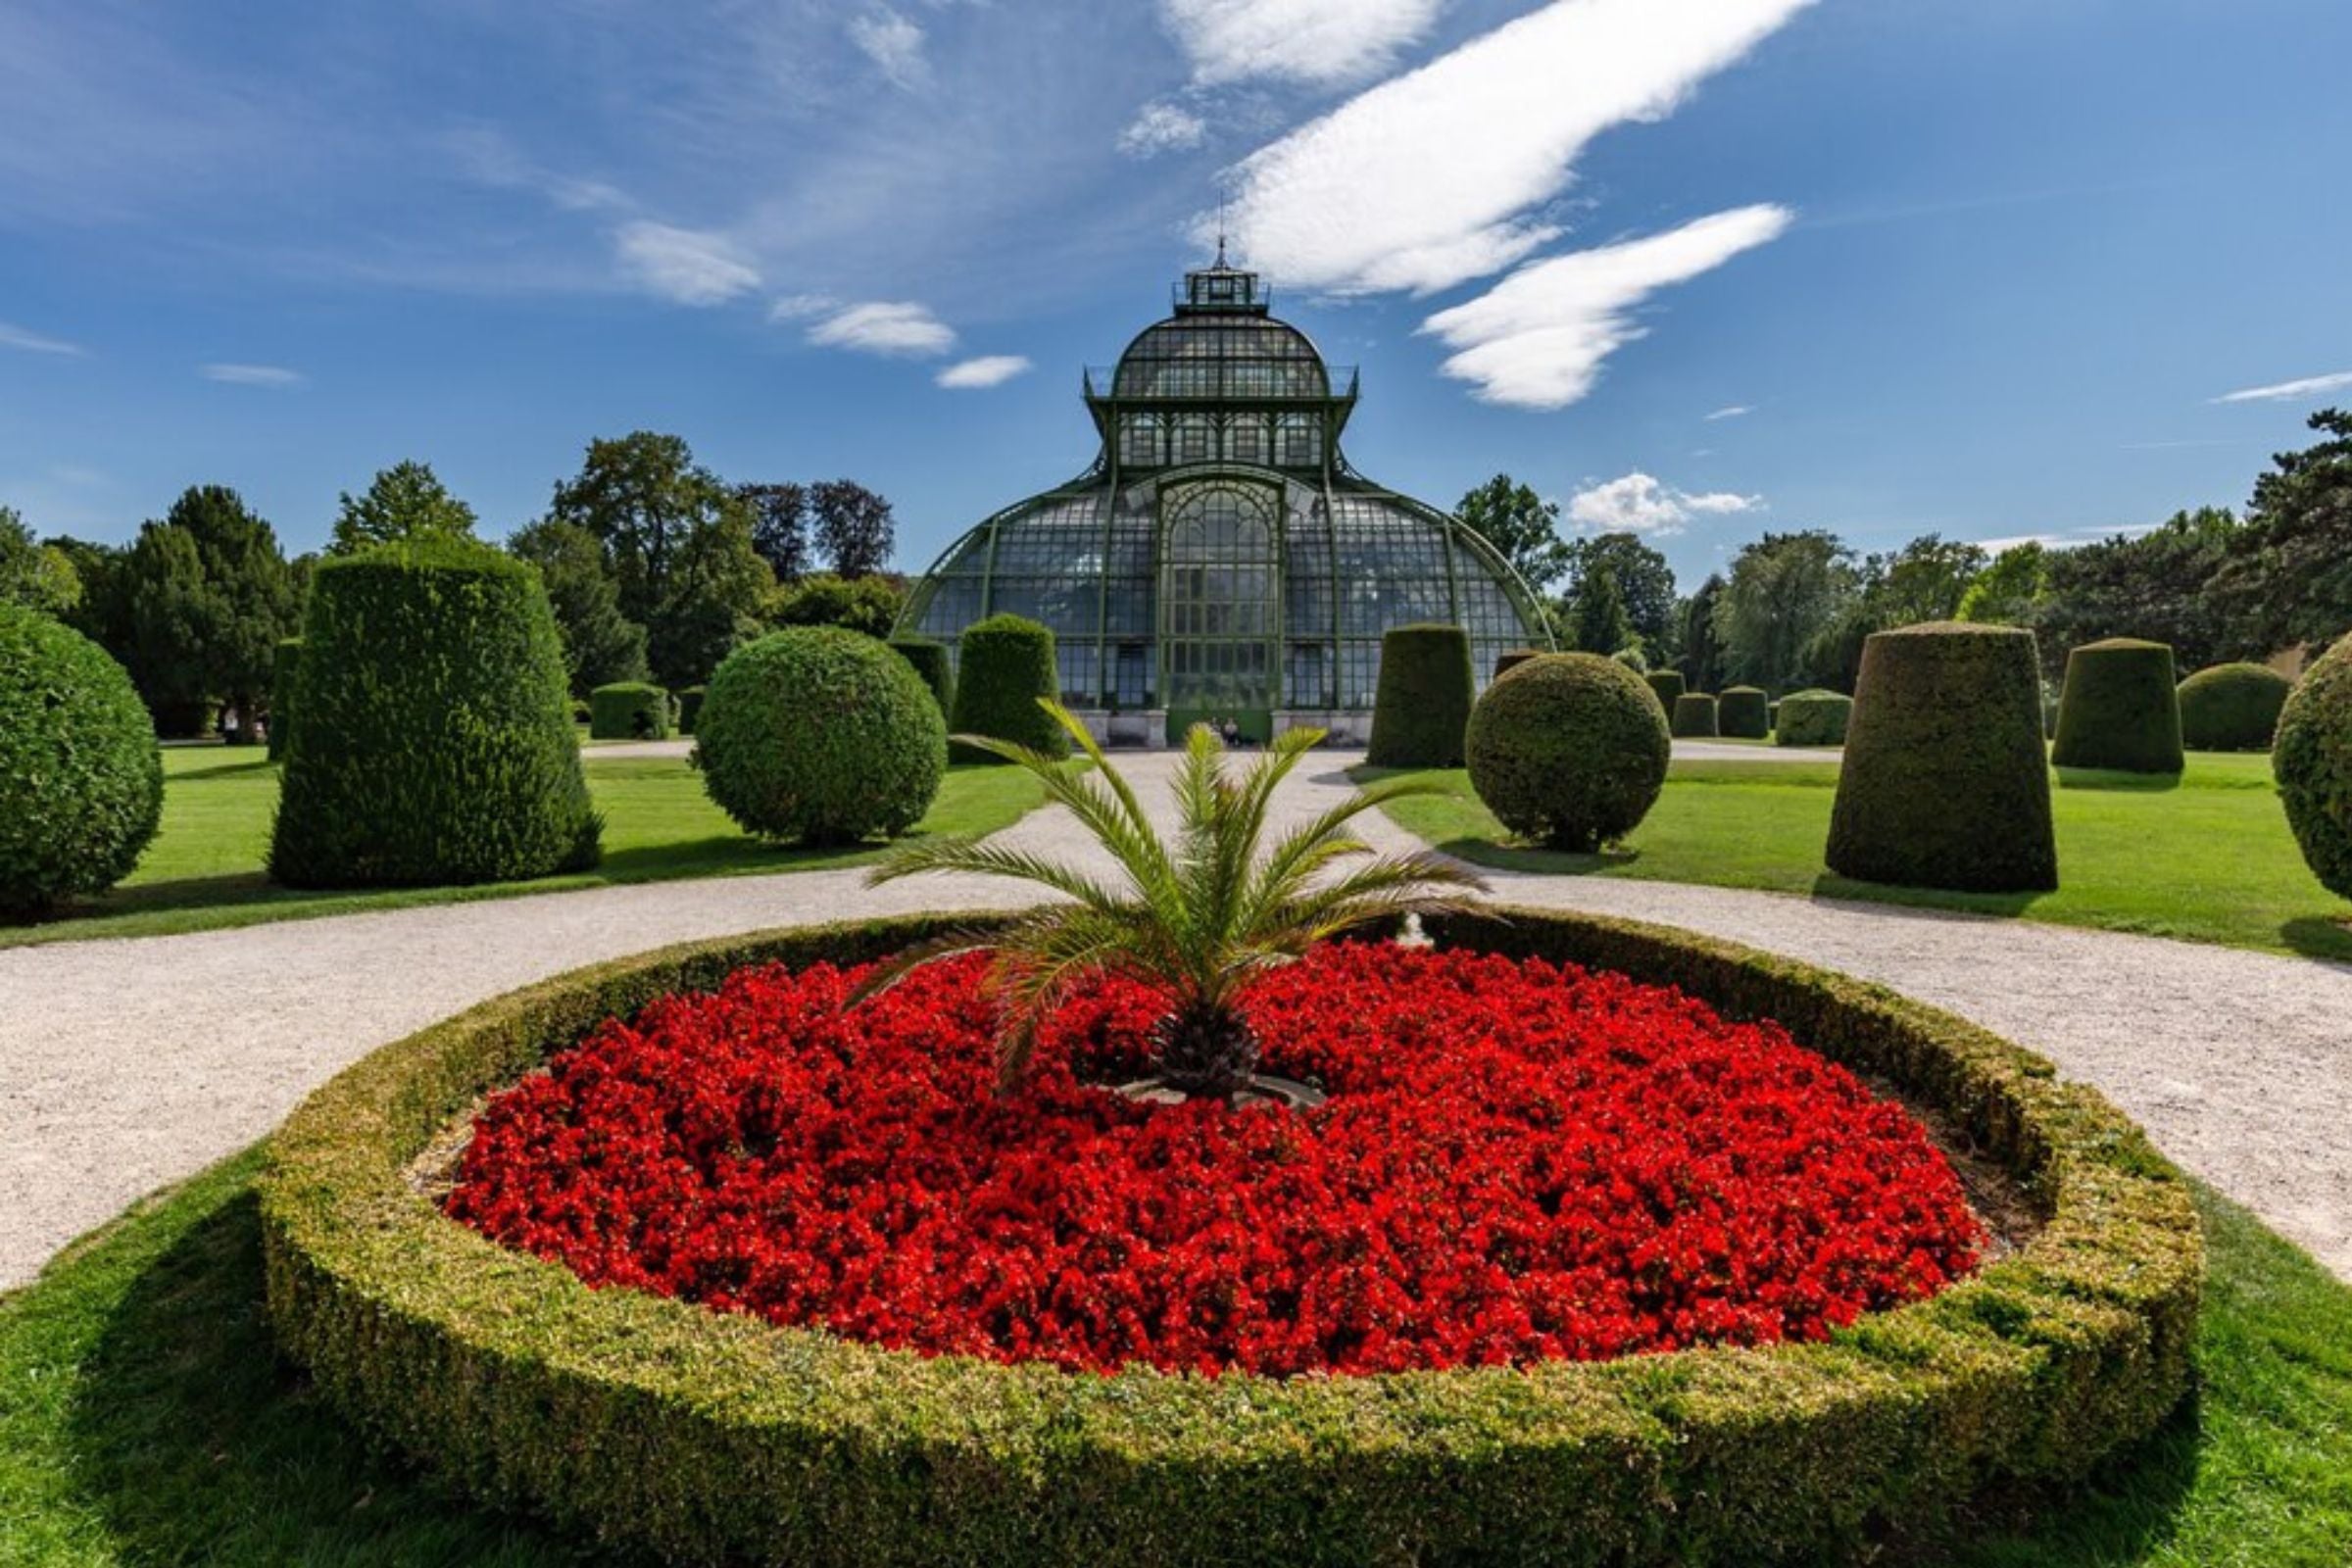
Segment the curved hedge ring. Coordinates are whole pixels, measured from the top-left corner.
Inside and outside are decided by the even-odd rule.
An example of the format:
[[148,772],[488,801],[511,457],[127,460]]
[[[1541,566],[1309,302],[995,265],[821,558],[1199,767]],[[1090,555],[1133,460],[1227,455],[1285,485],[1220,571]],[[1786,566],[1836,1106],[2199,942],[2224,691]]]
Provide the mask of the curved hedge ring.
[[933,917],[774,934],[667,952],[592,968],[491,1003],[372,1054],[316,1094],[277,1135],[262,1191],[269,1306],[281,1344],[338,1408],[474,1495],[677,1561],[783,1563],[1755,1562],[1851,1544],[1892,1526],[1925,1528],[1991,1482],[2068,1480],[2156,1426],[2188,1388],[2203,1244],[2185,1184],[2118,1111],[2021,1049],[1882,989],[1681,932],[1544,911],[1500,911],[1430,922],[1440,945],[1572,960],[1684,988],[1732,1017],[1775,1017],[1810,1048],[1904,1091],[2012,1175],[2045,1222],[2022,1249],[1932,1299],[1865,1319],[1823,1345],[1687,1351],[1605,1362],[1283,1381],[1134,1371],[1104,1377],[892,1351],[623,1290],[592,1291],[562,1266],[504,1250],[438,1213],[406,1173],[480,1097],[532,1071],[552,1052],[666,992],[710,990],[750,962],[864,961],[940,931],[1004,917]]

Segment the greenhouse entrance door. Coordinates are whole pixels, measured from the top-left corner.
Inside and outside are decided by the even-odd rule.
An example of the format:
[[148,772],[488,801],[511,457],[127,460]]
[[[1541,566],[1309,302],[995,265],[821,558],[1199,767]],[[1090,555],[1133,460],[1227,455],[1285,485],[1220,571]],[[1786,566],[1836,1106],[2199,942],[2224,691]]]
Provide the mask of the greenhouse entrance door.
[[1162,635],[1169,744],[1180,746],[1193,724],[1233,719],[1246,739],[1260,746],[1270,739],[1281,675],[1276,655],[1280,602],[1280,492],[1269,486],[1215,479],[1175,489],[1163,499]]

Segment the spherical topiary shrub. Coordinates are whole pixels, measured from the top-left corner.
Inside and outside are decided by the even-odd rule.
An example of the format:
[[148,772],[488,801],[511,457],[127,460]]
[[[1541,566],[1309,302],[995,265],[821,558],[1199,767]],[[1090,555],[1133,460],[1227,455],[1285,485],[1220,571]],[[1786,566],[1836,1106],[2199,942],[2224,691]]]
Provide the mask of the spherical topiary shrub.
[[598,688],[591,693],[591,739],[601,741],[663,741],[671,737],[672,710],[668,693],[660,686],[642,683],[618,683]]
[[268,755],[273,762],[282,759],[287,731],[294,703],[294,684],[299,670],[302,642],[298,637],[279,641],[274,656],[269,718]]
[[1506,652],[1498,656],[1494,668],[1494,679],[1498,680],[1519,666],[1545,656],[1541,650],[1523,649]]
[[2183,767],[2182,731],[2173,652],[2168,645],[2131,639],[2114,639],[2076,648],[2070,656],[2053,755],[2056,766],[2148,773],[2180,773]]
[[1465,737],[1476,693],[1468,634],[1454,625],[1412,625],[1390,630],[1383,639],[1382,661],[1367,759],[1370,765],[1386,767],[1456,767],[1463,763]]
[[528,879],[595,864],[603,825],[592,806],[572,726],[561,640],[541,578],[529,564],[468,540],[391,545],[320,564],[315,577],[269,868],[277,881],[299,887],[432,885]]
[[153,722],[124,669],[103,650],[78,633],[27,608],[0,604],[0,915],[35,914],[64,900],[103,892],[131,870],[159,825],[163,788],[162,762]]
[[1717,737],[1720,733],[1719,707],[1717,699],[1710,695],[1687,693],[1677,699],[1672,711],[1671,731],[1675,738],[1704,739]]
[[1645,817],[1661,794],[1672,753],[1667,722],[1643,680],[1614,661],[1586,653],[1539,658],[1496,681],[1477,703],[1467,729],[1467,761],[1472,785],[1489,809],[1518,837],[1559,849],[1588,852],[1626,836]]
[[2290,824],[2311,867],[2324,885],[2341,897],[2352,898],[2352,637],[2345,637],[2308,671],[2285,705],[2278,728],[2274,766]]
[[844,844],[904,833],[930,810],[947,765],[947,726],[930,692],[913,669],[887,645],[865,634],[835,627],[795,627],[735,650],[713,674],[700,716],[698,754],[707,790],[713,802],[748,831],[772,840],[817,845]]
[[1724,691],[1718,700],[1718,719],[1721,734],[1727,737],[1744,739],[1763,739],[1770,735],[1772,726],[1771,706],[1767,693],[1754,687],[1736,687]]
[[2294,688],[2293,682],[2265,665],[2241,662],[2215,666],[2192,675],[2178,690],[2183,745],[2189,750],[2212,752],[2265,752],[2273,747],[2280,715]]
[[955,679],[953,662],[945,645],[927,639],[896,639],[889,644],[908,663],[930,691],[943,716],[953,714],[955,708]]
[[[1024,746],[1055,758],[1069,755],[1070,737],[1039,703],[1058,696],[1060,688],[1054,636],[1046,626],[1016,615],[999,614],[966,627],[960,640],[959,666],[954,689],[952,731],[956,734],[981,736]],[[995,762],[999,759],[973,749],[954,746],[951,755],[957,761]]]
[[1687,692],[1687,682],[1682,672],[1672,669],[1660,669],[1651,671],[1644,677],[1664,711],[1671,715],[1678,702]]
[[1810,690],[1787,696],[1777,707],[1775,735],[1779,746],[1797,748],[1843,746],[1854,705],[1851,698],[1826,690]]
[[2058,879],[2048,762],[2041,735],[2036,649],[2031,631],[1978,624],[1929,623],[1872,635],[1865,647],[1826,856],[1831,869],[1857,880],[1963,891],[2011,892],[2054,890]]

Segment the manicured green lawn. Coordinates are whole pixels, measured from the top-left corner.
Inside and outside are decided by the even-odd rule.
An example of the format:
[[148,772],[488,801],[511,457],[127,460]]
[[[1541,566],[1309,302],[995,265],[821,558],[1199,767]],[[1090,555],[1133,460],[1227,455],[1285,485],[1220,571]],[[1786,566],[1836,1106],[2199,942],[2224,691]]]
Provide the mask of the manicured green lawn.
[[2330,895],[2309,871],[2287,826],[2266,756],[2199,755],[2177,785],[2123,774],[2060,771],[2055,799],[2063,888],[2043,896],[1973,895],[1869,885],[1831,875],[1823,863],[1838,772],[1835,763],[1687,761],[1675,763],[1662,801],[1626,845],[1599,857],[1516,848],[1471,791],[1465,771],[1436,772],[1447,795],[1396,803],[1390,811],[1405,828],[1462,858],[1496,868],[1693,883],[1958,909],[2336,958],[2352,958],[2352,906]]
[[[707,798],[700,775],[682,759],[612,759],[587,754],[585,765],[598,808],[606,818],[604,861],[595,871],[516,884],[355,893],[304,892],[273,886],[263,873],[277,798],[277,768],[253,750],[176,748],[166,751],[167,785],[163,828],[132,875],[106,897],[74,906],[62,917],[31,925],[0,925],[0,947],[77,938],[145,936],[295,918],[630,883],[810,869],[864,863],[884,853],[880,846],[814,852],[774,848],[748,837]],[[1016,768],[953,767],[933,809],[915,831],[925,834],[981,834],[1006,827],[1043,803],[1039,787]]]
[[[0,1565],[234,1564],[430,1568],[459,1563],[522,1568],[599,1560],[528,1523],[480,1512],[368,1449],[274,1356],[261,1301],[258,1228],[251,1187],[259,1156],[248,1152],[122,1218],[55,1263],[37,1284],[0,1301]],[[1957,1547],[1904,1553],[1902,1562],[1976,1568],[2342,1568],[2352,1537],[2352,1292],[2231,1204],[2201,1193],[2214,1265],[2200,1342],[2202,1396],[2146,1445],[2101,1473],[2088,1493],[2060,1499],[2008,1499],[1960,1527]]]

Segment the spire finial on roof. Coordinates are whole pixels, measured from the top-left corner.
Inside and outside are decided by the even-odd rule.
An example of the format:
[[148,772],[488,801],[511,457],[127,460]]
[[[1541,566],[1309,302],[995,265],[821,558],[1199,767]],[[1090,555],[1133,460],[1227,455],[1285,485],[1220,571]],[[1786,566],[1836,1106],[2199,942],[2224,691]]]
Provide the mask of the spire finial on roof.
[[1229,270],[1227,256],[1228,230],[1228,213],[1230,201],[1230,185],[1221,184],[1218,225],[1218,237],[1217,254],[1214,266],[1217,270]]

